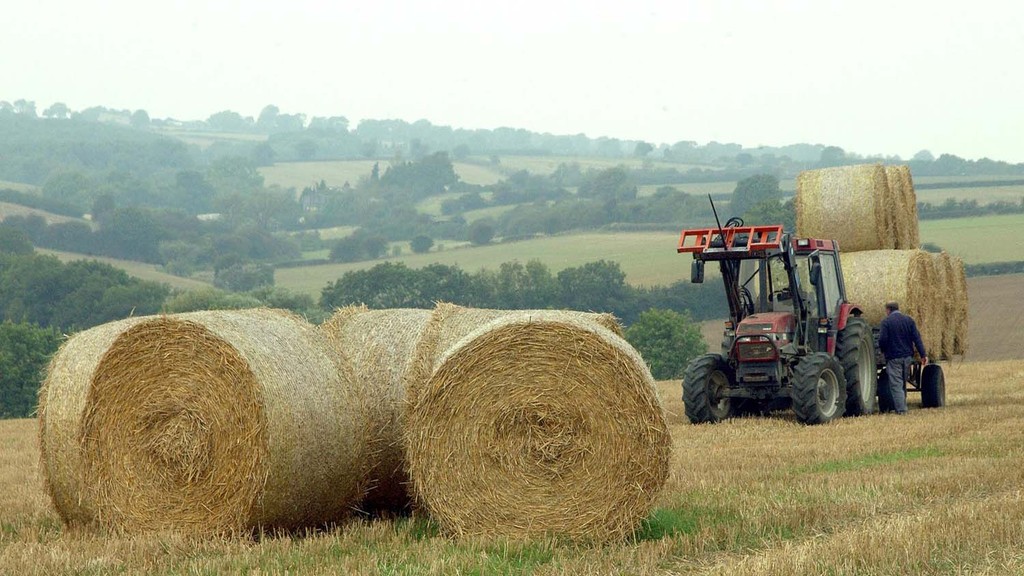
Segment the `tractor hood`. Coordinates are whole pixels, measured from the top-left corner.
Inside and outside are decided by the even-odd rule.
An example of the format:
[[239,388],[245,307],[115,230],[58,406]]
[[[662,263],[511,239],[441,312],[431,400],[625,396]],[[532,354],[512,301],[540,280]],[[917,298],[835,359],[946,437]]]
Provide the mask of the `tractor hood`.
[[743,319],[738,326],[736,332],[736,337],[766,335],[776,340],[792,340],[795,329],[795,318],[793,314],[788,312],[766,312],[751,315]]

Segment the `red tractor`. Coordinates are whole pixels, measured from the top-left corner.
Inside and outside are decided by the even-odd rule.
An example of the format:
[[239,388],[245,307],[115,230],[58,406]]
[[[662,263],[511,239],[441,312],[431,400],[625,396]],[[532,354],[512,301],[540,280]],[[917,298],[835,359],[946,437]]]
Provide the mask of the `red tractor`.
[[721,353],[706,354],[692,361],[684,374],[683,397],[687,416],[692,423],[714,422],[745,413],[760,413],[791,407],[800,421],[809,424],[826,423],[840,416],[868,414],[875,410],[878,368],[875,340],[871,327],[861,316],[861,308],[847,301],[837,241],[791,237],[781,226],[744,226],[734,218],[725,227],[685,230],[681,234],[677,252],[693,254],[691,282],[703,283],[705,262],[718,262],[731,316],[726,323]]

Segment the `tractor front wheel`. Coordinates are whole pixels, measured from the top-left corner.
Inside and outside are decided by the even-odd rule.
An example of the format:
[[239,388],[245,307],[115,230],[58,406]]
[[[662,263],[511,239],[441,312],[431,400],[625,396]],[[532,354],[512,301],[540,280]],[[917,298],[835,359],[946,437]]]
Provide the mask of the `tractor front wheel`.
[[792,404],[798,420],[806,424],[819,424],[826,423],[842,415],[845,409],[846,399],[846,383],[842,367],[836,359],[828,354],[818,352],[805,357],[794,367],[792,387]]
[[691,423],[717,422],[731,417],[735,415],[732,399],[725,395],[733,378],[733,371],[720,354],[706,354],[693,360],[685,371],[682,386],[686,414]]

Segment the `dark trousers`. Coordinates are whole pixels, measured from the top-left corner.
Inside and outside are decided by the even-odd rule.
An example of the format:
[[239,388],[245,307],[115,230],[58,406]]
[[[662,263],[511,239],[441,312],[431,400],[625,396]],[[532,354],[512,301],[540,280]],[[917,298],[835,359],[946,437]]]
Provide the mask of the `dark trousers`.
[[892,400],[893,409],[898,413],[907,413],[907,407],[905,383],[910,379],[910,368],[913,362],[913,357],[905,357],[901,358],[887,359],[886,364],[886,371],[888,382],[889,393]]

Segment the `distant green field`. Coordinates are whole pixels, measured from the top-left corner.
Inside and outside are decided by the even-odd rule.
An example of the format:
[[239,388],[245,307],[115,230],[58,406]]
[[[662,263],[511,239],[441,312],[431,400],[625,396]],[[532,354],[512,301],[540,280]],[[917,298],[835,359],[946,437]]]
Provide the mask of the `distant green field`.
[[[560,164],[577,164],[584,170],[591,168],[600,170],[622,165],[631,168],[639,168],[644,165],[644,161],[637,158],[611,158],[589,157],[555,156],[500,156],[500,169],[507,173],[523,170],[536,174],[546,175],[553,173]],[[649,164],[655,168],[673,168],[683,172],[695,167],[712,169],[716,168],[709,166],[691,165],[652,160]]]
[[207,283],[197,280],[175,276],[160,271],[156,265],[144,263],[98,256],[92,256],[46,249],[36,248],[36,252],[53,255],[63,262],[68,262],[80,260],[95,260],[124,270],[130,275],[141,279],[170,285],[172,288],[189,289],[209,287]]
[[1024,214],[1016,214],[939,220],[925,220],[920,222],[920,235],[922,243],[934,243],[951,254],[959,256],[968,264],[973,264],[1024,260]]
[[268,137],[264,134],[238,133],[214,132],[192,130],[172,128],[162,128],[158,131],[164,135],[176,138],[190,144],[205,148],[217,142],[260,141],[266,141]]
[[998,201],[1020,202],[1024,197],[1024,185],[1014,185],[1010,186],[991,186],[967,188],[915,189],[917,201],[937,205],[941,204],[950,198],[958,200],[975,200],[980,204],[986,204]]
[[[258,169],[267,185],[276,185],[286,188],[302,189],[323,180],[330,186],[341,186],[346,182],[353,186],[357,185],[360,179],[369,177],[376,162],[383,175],[389,165],[389,160],[345,160],[338,161],[284,162]],[[497,171],[488,167],[470,163],[453,162],[453,168],[462,181],[470,184],[487,185],[497,182],[504,177]]]
[[495,269],[503,262],[516,261],[525,262],[535,259],[542,261],[554,272],[602,259],[619,262],[630,283],[638,285],[668,284],[688,276],[689,261],[675,252],[677,237],[676,233],[655,232],[609,234],[591,233],[551,237],[511,243],[453,249],[425,254],[414,254],[368,262],[323,265],[298,268],[278,269],[275,274],[276,285],[317,296],[327,282],[335,280],[348,271],[368,268],[385,261],[398,261],[415,268],[434,263],[458,266],[472,273],[484,268]]
[[0,180],[0,189],[8,189],[23,192],[33,192],[38,190],[38,187],[28,184],[10,181]]
[[[552,237],[481,247],[466,247],[419,255],[410,254],[395,258],[359,263],[322,265],[278,270],[275,275],[277,285],[317,296],[328,281],[334,281],[347,271],[369,268],[383,261],[398,261],[416,269],[435,262],[459,267],[472,272],[485,268],[496,269],[501,263],[516,260],[524,262],[534,259],[544,262],[554,272],[602,259],[619,262],[630,283],[636,285],[664,285],[688,278],[689,258],[675,252],[678,235],[673,232],[626,232],[620,233],[586,233]],[[920,225],[922,242],[934,243],[970,264],[1024,259],[1024,214],[943,220],[925,220]]]
[[[360,178],[368,178],[372,171],[373,165],[379,161],[371,160],[352,160],[350,161],[304,162],[290,162],[278,163],[268,167],[263,167],[258,170],[268,185],[277,185],[283,188],[294,188],[298,190],[315,184],[322,180],[331,186],[341,187],[346,181],[353,186],[357,185]],[[379,165],[381,171],[386,170],[387,162],[381,161]]]

